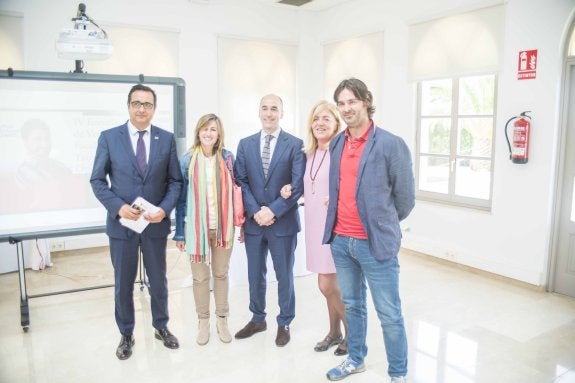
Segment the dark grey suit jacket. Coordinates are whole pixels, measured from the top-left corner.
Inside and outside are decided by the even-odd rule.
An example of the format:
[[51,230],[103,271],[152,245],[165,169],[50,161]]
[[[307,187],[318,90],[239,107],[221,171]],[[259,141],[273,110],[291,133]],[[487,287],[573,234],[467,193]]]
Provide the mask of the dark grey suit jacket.
[[113,238],[124,239],[135,233],[121,225],[119,221],[118,211],[122,205],[131,203],[139,196],[164,210],[166,217],[161,223],[148,225],[142,234],[152,237],[167,237],[170,232],[171,223],[169,217],[176,204],[182,188],[182,178],[177,157],[176,144],[173,134],[152,125],[150,133],[150,150],[147,170],[144,176],[140,175],[129,135],[128,123],[102,132],[99,138],[93,169],[90,181],[95,195],[108,211],[106,229],[107,234]]

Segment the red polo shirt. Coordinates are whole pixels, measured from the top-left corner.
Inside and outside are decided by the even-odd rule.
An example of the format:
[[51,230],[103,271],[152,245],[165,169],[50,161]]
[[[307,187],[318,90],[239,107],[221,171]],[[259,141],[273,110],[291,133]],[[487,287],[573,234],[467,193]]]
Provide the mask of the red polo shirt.
[[339,235],[362,239],[367,239],[367,235],[362,225],[357,208],[355,190],[356,190],[358,170],[362,154],[369,136],[370,132],[373,127],[373,121],[370,126],[362,136],[352,139],[347,128],[345,131],[345,139],[340,166],[339,185],[339,196],[337,210],[337,218],[334,232]]

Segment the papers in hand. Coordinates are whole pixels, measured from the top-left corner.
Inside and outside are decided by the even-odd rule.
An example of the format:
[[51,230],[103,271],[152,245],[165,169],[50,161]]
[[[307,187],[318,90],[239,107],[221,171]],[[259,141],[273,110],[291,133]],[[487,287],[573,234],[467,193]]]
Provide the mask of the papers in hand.
[[157,213],[159,210],[159,208],[141,197],[137,197],[131,205],[131,207],[140,210],[140,217],[136,220],[131,220],[124,218],[120,218],[120,223],[124,226],[138,233],[142,233],[149,223],[144,217],[144,215],[151,215]]

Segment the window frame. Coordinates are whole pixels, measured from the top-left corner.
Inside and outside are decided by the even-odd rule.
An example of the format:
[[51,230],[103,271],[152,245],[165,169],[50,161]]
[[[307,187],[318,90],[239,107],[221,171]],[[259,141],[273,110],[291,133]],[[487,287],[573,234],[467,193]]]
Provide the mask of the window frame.
[[[492,72],[451,76],[444,76],[437,78],[430,78],[419,80],[416,87],[416,142],[415,165],[415,176],[416,198],[420,200],[487,211],[491,211],[492,206],[495,154],[495,144],[497,121],[497,109],[498,75]],[[464,115],[459,113],[459,85],[462,78],[489,76],[494,76],[493,114]],[[459,195],[455,194],[457,175],[457,163],[459,159],[490,160],[490,172],[489,199],[484,199]],[[482,157],[471,155],[458,154],[458,145],[459,123],[462,118],[492,118],[491,147],[490,157]],[[421,134],[422,118],[445,118],[451,121],[449,144],[449,154],[441,154],[422,152]],[[451,113],[447,115],[422,115],[422,85],[425,81],[451,80]],[[449,162],[448,183],[448,189],[447,193],[436,192],[420,189],[420,167],[422,157],[446,158]]]

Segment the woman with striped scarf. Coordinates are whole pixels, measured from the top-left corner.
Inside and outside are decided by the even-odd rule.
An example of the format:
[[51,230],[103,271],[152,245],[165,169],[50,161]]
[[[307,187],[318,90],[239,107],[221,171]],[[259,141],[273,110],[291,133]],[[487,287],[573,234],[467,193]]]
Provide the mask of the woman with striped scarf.
[[199,323],[197,343],[203,345],[208,344],[210,333],[209,319],[210,315],[210,273],[213,277],[213,283],[217,332],[222,342],[229,343],[232,338],[227,325],[227,317],[229,313],[228,292],[228,273],[234,235],[232,193],[232,185],[233,154],[224,148],[224,134],[222,122],[215,114],[207,114],[200,118],[195,129],[193,146],[181,157],[180,164],[184,180],[184,186],[176,208],[176,231],[174,239],[178,248],[190,256],[193,281],[193,292]]

